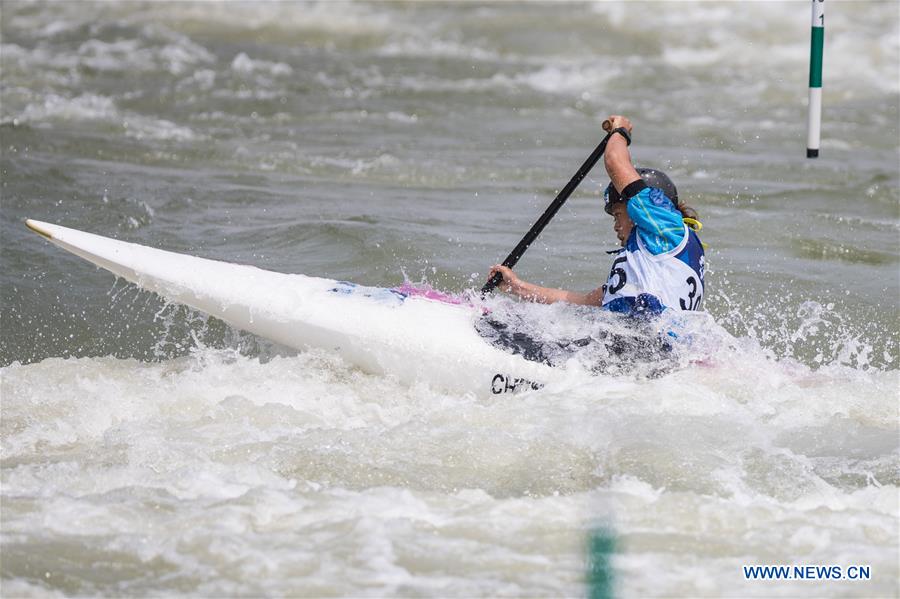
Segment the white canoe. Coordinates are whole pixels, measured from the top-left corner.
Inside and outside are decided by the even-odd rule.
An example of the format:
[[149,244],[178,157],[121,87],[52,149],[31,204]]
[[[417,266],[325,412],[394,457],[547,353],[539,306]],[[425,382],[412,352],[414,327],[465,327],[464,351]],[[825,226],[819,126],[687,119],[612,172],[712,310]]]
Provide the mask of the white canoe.
[[328,279],[267,271],[254,267],[195,257],[126,242],[34,220],[25,221],[28,227],[62,248],[172,302],[182,304],[218,318],[233,326],[295,349],[321,348],[338,353],[345,361],[369,372],[391,375],[407,383],[423,382],[446,391],[490,395],[535,389],[564,375],[562,371],[496,348],[480,337],[473,325],[482,312],[479,308],[400,293],[391,289],[368,287]]

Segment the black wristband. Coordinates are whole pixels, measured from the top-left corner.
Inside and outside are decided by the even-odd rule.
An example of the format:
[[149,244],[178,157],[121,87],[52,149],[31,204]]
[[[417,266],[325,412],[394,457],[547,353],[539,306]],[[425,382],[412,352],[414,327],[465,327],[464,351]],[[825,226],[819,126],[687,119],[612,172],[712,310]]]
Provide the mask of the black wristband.
[[626,146],[630,146],[631,142],[631,137],[627,130],[623,126],[615,129],[612,133],[619,133],[625,138],[626,142]]
[[627,200],[629,200],[635,196],[639,193],[644,189],[648,187],[646,183],[642,179],[638,179],[628,184],[621,192],[621,197]]

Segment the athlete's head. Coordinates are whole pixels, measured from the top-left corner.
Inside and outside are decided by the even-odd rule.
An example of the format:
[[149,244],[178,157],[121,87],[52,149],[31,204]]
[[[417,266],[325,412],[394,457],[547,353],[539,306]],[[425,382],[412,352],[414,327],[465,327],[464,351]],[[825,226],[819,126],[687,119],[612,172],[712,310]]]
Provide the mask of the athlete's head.
[[[611,183],[607,187],[604,194],[605,211],[614,217],[614,229],[621,244],[624,245],[633,227],[633,223],[627,213],[627,203]],[[647,186],[657,188],[663,191],[681,213],[683,217],[697,219],[696,211],[679,200],[676,186],[664,172],[655,169],[645,168],[636,168],[637,172]]]
[[[668,176],[663,172],[655,169],[647,168],[636,168],[637,173],[648,187],[653,187],[662,190],[677,208],[679,203],[678,198],[677,188]],[[614,187],[611,182],[607,187],[604,194],[605,209],[608,214],[613,214],[612,208],[615,204],[620,203],[625,204],[625,200]]]

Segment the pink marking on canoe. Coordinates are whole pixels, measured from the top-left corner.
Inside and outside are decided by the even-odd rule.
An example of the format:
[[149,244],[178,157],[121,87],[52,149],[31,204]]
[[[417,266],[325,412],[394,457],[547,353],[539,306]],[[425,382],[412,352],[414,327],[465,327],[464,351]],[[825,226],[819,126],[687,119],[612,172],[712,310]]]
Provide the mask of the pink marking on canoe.
[[459,305],[471,303],[463,297],[438,291],[426,283],[415,285],[406,281],[400,286],[393,289],[410,297],[423,297],[427,299],[438,301],[443,303]]

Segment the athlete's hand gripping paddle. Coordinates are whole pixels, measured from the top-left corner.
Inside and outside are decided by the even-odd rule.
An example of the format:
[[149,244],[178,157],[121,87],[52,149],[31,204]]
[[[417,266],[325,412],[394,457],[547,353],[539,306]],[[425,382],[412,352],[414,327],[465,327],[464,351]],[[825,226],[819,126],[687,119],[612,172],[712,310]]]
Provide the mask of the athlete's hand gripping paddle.
[[[506,267],[512,268],[518,261],[531,244],[538,236],[604,153],[608,141],[614,132],[611,121],[605,120],[602,125],[607,134],[600,143],[531,228],[502,263]],[[502,274],[498,272],[493,275],[481,289],[482,295],[489,293],[503,280]]]

